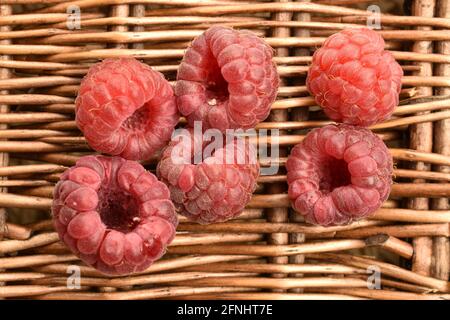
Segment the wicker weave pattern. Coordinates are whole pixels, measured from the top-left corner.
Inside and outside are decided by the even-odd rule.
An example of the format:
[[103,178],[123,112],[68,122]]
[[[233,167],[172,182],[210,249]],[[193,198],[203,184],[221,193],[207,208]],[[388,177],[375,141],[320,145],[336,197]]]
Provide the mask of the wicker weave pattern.
[[[305,224],[290,208],[286,193],[285,161],[290,147],[300,141],[309,129],[329,123],[318,110],[305,88],[305,77],[312,53],[328,35],[344,28],[365,25],[369,14],[366,0],[266,1],[219,0],[84,0],[71,2],[59,0],[1,0],[0,14],[0,240],[0,298],[79,299],[146,299],[150,298],[269,299],[435,299],[450,298],[449,272],[450,172],[450,0],[409,0],[411,12],[400,15],[399,5],[392,1],[385,1],[381,23],[388,48],[400,62],[405,72],[401,96],[402,106],[397,108],[392,119],[371,128],[387,142],[395,161],[395,181],[390,198],[372,219],[340,227],[324,228]],[[74,100],[80,80],[91,64],[106,57],[133,56],[142,59],[174,81],[178,64],[189,41],[211,25],[217,23],[250,29],[261,35],[275,48],[278,67],[282,80],[278,98],[269,119],[257,127],[280,129],[280,171],[277,175],[260,177],[257,191],[244,213],[237,219],[226,223],[202,226],[181,220],[177,236],[165,257],[142,274],[123,278],[106,278],[91,268],[81,265],[82,288],[70,291],[66,286],[68,266],[81,263],[59,241],[52,227],[49,212],[53,187],[61,172],[81,155],[92,153],[74,123]],[[367,289],[368,271],[375,267],[381,272],[381,290]],[[81,13],[81,29],[68,30],[67,21],[76,23],[66,10],[78,8]],[[155,170],[155,159],[146,164],[148,169]]]

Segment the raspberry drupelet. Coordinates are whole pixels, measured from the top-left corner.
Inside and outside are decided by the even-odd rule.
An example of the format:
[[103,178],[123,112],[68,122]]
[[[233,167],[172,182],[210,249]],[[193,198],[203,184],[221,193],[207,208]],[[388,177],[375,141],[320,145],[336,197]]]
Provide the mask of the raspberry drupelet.
[[169,197],[169,191],[165,184],[158,181],[156,177],[135,161],[129,161],[119,157],[87,156],[79,159],[75,165],[64,172],[55,189],[52,210],[54,224],[60,238],[71,250],[87,264],[94,267],[103,273],[113,275],[122,275],[143,271],[164,254],[167,246],[173,239],[178,221],[175,209]]
[[[253,192],[256,187],[256,180],[259,175],[259,165],[257,161],[256,152],[252,145],[239,138],[234,138],[224,142],[221,147],[211,148],[215,142],[206,143],[199,140],[190,130],[185,131],[169,144],[163,152],[162,158],[157,167],[157,174],[160,179],[167,184],[171,193],[171,198],[178,212],[193,221],[203,224],[226,221],[239,215],[250,200]],[[199,155],[204,159],[196,160]],[[196,144],[199,150],[194,149]],[[210,147],[211,154],[207,151]]]
[[315,98],[316,103],[320,105],[328,117],[334,121],[361,126],[369,126],[389,118],[399,101],[403,71],[390,52],[384,50],[385,42],[379,34],[371,29],[362,28],[360,29],[347,29],[332,35],[324,43],[322,47],[315,51],[306,82],[308,90]]
[[273,50],[265,41],[249,31],[238,31],[231,28],[220,26],[214,26],[195,39],[187,50],[178,70],[177,81],[175,92],[180,113],[186,117],[192,128],[194,121],[202,121],[204,129],[215,128],[224,131],[228,128],[251,128],[269,116],[270,108],[276,97],[279,84],[279,78],[275,64],[272,60]]
[[148,65],[141,63],[133,58],[122,58],[118,59],[107,59],[91,67],[81,84],[76,101],[76,122],[91,147],[97,151],[112,155],[117,155],[130,160],[146,160],[150,158],[166,144],[170,138],[173,130],[179,120],[179,116],[172,87],[162,74],[151,69]]
[[294,209],[303,215],[308,223],[326,226],[347,224],[351,222],[368,216],[378,209],[387,198],[391,190],[393,161],[388,149],[382,140],[370,131],[363,128],[343,124],[339,125],[331,125],[315,129],[308,133],[304,140],[293,148],[286,164],[287,172],[287,179],[289,186],[288,193]]

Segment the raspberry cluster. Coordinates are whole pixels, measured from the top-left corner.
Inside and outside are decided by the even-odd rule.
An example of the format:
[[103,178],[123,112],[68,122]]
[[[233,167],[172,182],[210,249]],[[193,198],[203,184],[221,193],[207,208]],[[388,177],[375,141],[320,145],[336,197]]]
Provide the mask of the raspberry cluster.
[[392,181],[392,157],[383,141],[377,136],[367,129],[343,124],[338,125],[330,125],[310,131],[303,141],[292,149],[286,164],[289,187],[288,193],[293,205],[294,209],[304,215],[307,222],[326,226],[347,224],[354,220],[358,220],[371,214],[388,198]]
[[321,106],[328,117],[337,122],[363,126],[368,126],[387,119],[399,102],[399,95],[403,73],[402,69],[390,52],[384,50],[385,43],[382,37],[371,29],[362,28],[360,29],[347,29],[332,35],[325,42],[322,47],[315,51],[307,78],[307,88],[314,97],[317,103]]
[[76,101],[76,122],[91,147],[98,151],[132,160],[147,160],[163,147],[168,141],[174,128],[178,122],[179,116],[172,87],[162,74],[151,69],[148,65],[141,63],[133,58],[121,58],[119,59],[107,59],[102,62],[91,67],[81,84]]
[[304,215],[307,222],[324,226],[345,224],[367,217],[380,207],[389,195],[392,182],[392,157],[383,141],[367,129],[361,127],[372,125],[388,118],[398,103],[403,71],[390,53],[384,50],[384,39],[373,30],[362,28],[344,30],[329,37],[320,49],[315,51],[307,79],[307,88],[327,115],[333,120],[345,124],[331,125],[310,131],[302,142],[293,148],[286,164],[289,197],[295,210]]
[[[186,52],[178,71],[175,93],[161,74],[132,58],[107,59],[91,68],[81,84],[76,102],[76,121],[91,147],[98,151],[119,157],[93,156],[83,157],[62,175],[55,189],[52,210],[55,227],[62,241],[86,263],[107,274],[120,275],[142,271],[163,255],[176,233],[177,212],[198,223],[209,223],[225,221],[238,215],[249,201],[255,189],[259,172],[256,151],[246,140],[224,134],[227,129],[252,128],[269,115],[271,105],[276,98],[279,81],[271,47],[253,33],[215,25],[196,38]],[[348,124],[367,126],[388,118],[397,104],[403,71],[390,53],[384,50],[384,41],[376,32],[366,29],[348,29],[333,35],[315,52],[307,80],[307,87],[330,118],[347,124],[332,125],[312,130],[303,141],[292,149],[286,164],[289,197],[295,210],[304,215],[307,222],[326,226],[346,224],[370,215],[387,199],[392,182],[392,158],[383,142],[369,130]],[[199,120],[204,129],[217,128],[224,142],[207,142],[191,128]],[[157,167],[158,179],[135,160],[147,160],[162,148],[162,155]],[[179,112],[187,118],[188,128],[168,143],[179,118]]]
[[191,126],[196,121],[202,121],[203,128],[216,128],[223,131],[230,128],[251,128],[266,118],[269,114],[271,105],[275,100],[279,83],[279,78],[275,64],[272,60],[273,50],[265,41],[249,31],[239,31],[226,27],[216,26],[210,28],[204,33],[195,39],[187,50],[178,70],[175,92],[180,113],[185,116]]
[[[173,201],[179,213],[185,215],[191,220],[204,224],[228,220],[240,214],[249,201],[256,186],[256,180],[259,174],[259,165],[256,158],[256,153],[252,145],[239,138],[234,137],[231,141],[225,141],[223,147],[213,150],[212,154],[206,153],[211,143],[204,143],[195,136],[192,130],[184,132],[169,144],[163,152],[161,160],[158,165],[157,170],[158,177],[169,186]],[[199,163],[195,163],[195,158],[199,153],[204,159],[199,159]],[[195,150],[197,144],[199,151]]]
[[167,246],[175,236],[175,230],[178,222],[174,206],[170,200],[168,187],[135,161],[128,161],[120,157],[87,156],[79,159],[75,166],[64,172],[55,188],[52,209],[55,227],[61,239],[71,250],[87,264],[106,274],[120,275],[143,271],[164,254]]
[[[177,220],[175,209],[196,222],[207,223],[227,220],[239,214],[251,198],[260,171],[255,151],[247,142],[239,139],[229,140],[198,164],[193,162],[191,143],[204,136],[194,137],[192,128],[188,130],[189,140],[171,142],[164,151],[157,170],[162,182],[133,160],[147,160],[167,144],[179,119],[179,110],[188,119],[188,127],[201,120],[204,129],[219,128],[222,136],[227,128],[251,128],[268,116],[271,104],[276,98],[279,81],[270,46],[251,32],[222,27],[212,27],[194,41],[187,51],[178,71],[176,97],[168,81],[158,72],[132,58],[108,59],[91,67],[81,84],[76,101],[76,122],[92,149],[117,157],[95,156],[83,157],[62,175],[55,189],[52,210],[55,227],[62,241],[85,262],[106,274],[119,275],[142,271],[162,255],[175,235]],[[212,146],[200,140],[200,154]],[[176,162],[180,153],[189,155],[184,157],[184,162]]]

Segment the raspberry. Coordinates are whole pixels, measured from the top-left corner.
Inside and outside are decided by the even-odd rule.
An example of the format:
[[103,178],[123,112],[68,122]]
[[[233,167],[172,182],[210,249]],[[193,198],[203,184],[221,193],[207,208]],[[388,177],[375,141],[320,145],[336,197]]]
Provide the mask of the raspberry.
[[82,81],[76,101],[76,122],[91,147],[97,151],[113,155],[119,155],[124,158],[132,160],[144,160],[148,159],[165,145],[170,138],[173,130],[179,119],[178,113],[172,88],[164,78],[162,74],[151,69],[148,65],[141,63],[133,58],[121,58],[119,59],[107,59],[100,63],[93,66]]
[[186,117],[191,127],[195,121],[202,121],[205,129],[216,128],[222,131],[228,128],[251,128],[269,116],[271,104],[276,100],[279,78],[276,67],[272,60],[272,48],[260,38],[250,31],[239,31],[220,26],[214,26],[195,39],[187,50],[178,70],[177,81],[175,92],[180,113]]
[[[204,224],[225,221],[239,215],[249,201],[256,186],[256,180],[259,174],[259,165],[256,160],[256,153],[252,146],[241,139],[234,138],[211,151],[210,157],[206,154],[216,141],[212,143],[202,143],[191,131],[186,130],[178,138],[170,143],[163,152],[163,156],[157,167],[157,176],[168,185],[172,199],[178,212],[191,220]],[[203,155],[204,160],[197,164],[194,156],[196,144],[200,150],[197,154]]]
[[120,275],[143,271],[164,254],[167,244],[171,242],[175,235],[175,230],[178,222],[174,207],[169,198],[169,191],[164,183],[158,181],[156,177],[135,161],[129,161],[119,157],[87,156],[79,159],[76,164],[64,173],[55,188],[52,209],[54,224],[60,238],[71,250],[87,264],[106,274]]
[[320,105],[329,118],[335,121],[362,126],[368,126],[382,121],[390,117],[394,109],[399,104],[399,95],[403,73],[402,69],[390,52],[384,50],[384,39],[373,30],[362,28],[344,30],[329,37],[320,49],[314,53],[312,63],[307,76],[307,87],[309,91],[315,98],[316,103]]
[[370,131],[363,128],[342,124],[340,125],[331,125],[315,129],[308,133],[304,140],[293,148],[286,164],[287,172],[287,179],[289,186],[288,193],[293,205],[294,209],[304,215],[307,222],[324,226],[348,224],[353,220],[358,220],[371,214],[380,207],[389,195],[392,182],[392,158],[383,141]]

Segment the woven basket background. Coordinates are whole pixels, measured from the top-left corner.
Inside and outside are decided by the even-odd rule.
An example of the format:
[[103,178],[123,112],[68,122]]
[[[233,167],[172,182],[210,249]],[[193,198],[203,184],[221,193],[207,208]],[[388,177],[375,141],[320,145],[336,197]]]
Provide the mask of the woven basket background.
[[[449,273],[450,119],[450,0],[380,1],[351,0],[283,1],[201,0],[84,0],[72,2],[57,0],[0,0],[0,242],[0,298],[89,299],[209,298],[214,299],[450,299]],[[205,226],[189,223],[182,218],[177,236],[165,257],[142,274],[119,278],[108,278],[85,266],[60,243],[51,223],[50,212],[52,189],[61,172],[73,164],[79,156],[92,153],[74,123],[74,100],[80,80],[90,65],[106,57],[135,56],[162,72],[172,81],[185,48],[194,37],[213,24],[219,23],[252,30],[263,36],[274,47],[282,84],[270,118],[258,127],[281,129],[281,160],[282,165],[290,147],[299,142],[309,129],[329,123],[305,89],[305,77],[312,54],[328,35],[344,28],[366,24],[369,4],[378,4],[382,10],[382,35],[405,71],[401,101],[392,119],[371,128],[386,141],[395,159],[395,181],[390,198],[372,219],[341,227],[324,228],[305,224],[290,208],[286,193],[285,171],[283,165],[277,175],[260,177],[257,192],[242,216],[230,222]],[[81,289],[70,290],[66,285],[68,266],[80,264],[82,272]],[[81,8],[81,29],[69,30],[66,25],[68,7],[74,3]],[[367,280],[373,270],[381,271],[381,288],[376,290],[367,288]],[[145,165],[154,171],[156,159]]]

